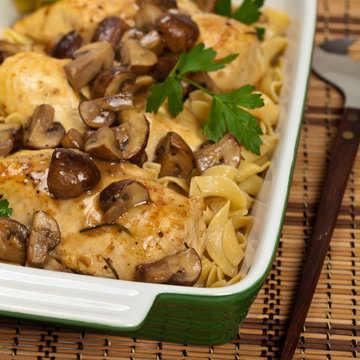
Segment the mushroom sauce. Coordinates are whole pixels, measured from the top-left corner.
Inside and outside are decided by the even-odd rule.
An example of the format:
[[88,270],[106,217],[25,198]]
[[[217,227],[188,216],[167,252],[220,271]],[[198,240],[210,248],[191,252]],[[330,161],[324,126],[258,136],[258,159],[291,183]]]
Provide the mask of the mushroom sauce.
[[[253,27],[213,13],[215,1],[165,0],[62,0],[32,12],[4,31],[0,43],[0,197],[8,201],[12,210],[12,218],[0,217],[0,260],[33,267],[119,279],[192,286],[225,286],[240,281],[244,275],[240,271],[247,242],[246,237],[252,222],[249,212],[262,183],[277,141],[275,130],[280,110],[278,99],[282,83],[283,52],[286,46],[286,30],[289,20],[286,15],[273,9],[266,9]],[[231,134],[226,134],[216,142],[211,142],[203,133],[203,126],[208,116],[212,100],[208,93],[182,83],[184,109],[175,119],[164,102],[157,114],[146,112],[146,101],[154,84],[164,81],[175,65],[181,52],[190,50],[200,43],[216,51],[216,61],[235,53],[239,55],[221,70],[191,75],[193,79],[214,93],[229,93],[247,84],[254,85],[265,106],[247,111],[257,118],[262,132],[260,154],[252,153]],[[266,29],[264,40],[259,40],[255,27]]]

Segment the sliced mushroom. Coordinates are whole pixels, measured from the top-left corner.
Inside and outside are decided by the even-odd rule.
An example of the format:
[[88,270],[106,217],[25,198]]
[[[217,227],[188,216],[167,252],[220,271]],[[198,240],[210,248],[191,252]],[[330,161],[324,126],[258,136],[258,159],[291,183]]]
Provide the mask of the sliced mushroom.
[[145,115],[140,114],[140,115],[136,117],[129,121],[125,122],[119,126],[114,128],[116,135],[116,139],[122,152],[123,159],[129,161],[138,165],[138,166],[142,166],[144,159],[143,154],[147,145],[148,140],[150,131],[150,126],[148,121]]
[[157,28],[163,36],[165,41],[166,46],[174,53],[179,53],[183,51],[188,51],[192,49],[196,42],[199,36],[199,29],[196,23],[188,16],[180,14],[168,13],[157,19]]
[[54,47],[51,52],[51,56],[61,59],[66,58],[72,58],[75,51],[79,49],[82,45],[83,41],[82,37],[76,31],[72,31],[67,34],[63,36],[60,40]]
[[121,66],[117,66],[103,71],[97,76],[91,88],[92,99],[96,98],[118,94],[120,92],[127,91],[131,91],[136,80],[136,76],[134,72],[126,68]]
[[155,53],[140,45],[136,39],[128,38],[122,41],[122,45],[120,51],[121,60],[124,65],[129,66],[131,70],[138,74],[143,74],[148,73],[153,66],[157,63],[157,57]]
[[45,212],[39,210],[35,212],[33,216],[32,229],[29,237],[27,243],[27,260],[30,265],[41,265],[45,263],[48,255],[48,251],[53,250],[61,241],[61,237],[60,230],[59,226],[57,222],[52,216]]
[[239,166],[241,155],[241,148],[237,140],[234,136],[230,134],[226,134],[217,142],[194,152],[194,158],[197,169],[201,172],[212,166],[217,165],[226,165],[235,167]]
[[98,75],[100,71],[110,68],[113,63],[115,54],[111,45],[106,42],[95,42],[84,46],[77,50],[74,54],[75,59],[64,66],[64,67],[68,80],[74,89],[79,90],[86,85]]
[[68,149],[60,148],[54,150],[50,163],[47,179],[47,183],[49,191],[53,196],[59,199],[68,199],[77,197],[90,190],[96,186],[100,179],[100,171],[88,155],[83,153],[77,152]]
[[152,76],[148,75],[138,75],[136,79],[133,90],[135,94],[136,93],[146,91],[154,84],[154,80]]
[[144,3],[139,9],[135,15],[135,24],[137,28],[145,30],[149,30],[153,29],[156,25],[156,21],[159,17],[163,15],[163,11],[158,7],[155,5],[151,3]]
[[103,126],[96,131],[85,143],[85,151],[94,156],[100,159],[111,161],[118,161],[122,159],[122,153],[118,145],[116,138],[115,131],[111,128],[107,126]]
[[137,281],[153,283],[171,284],[174,285],[190,286],[194,285],[199,278],[202,270],[201,260],[198,254],[193,248],[189,248],[174,255],[171,255],[157,261],[148,262],[137,266],[135,276]]
[[155,30],[151,30],[140,39],[140,45],[150,50],[156,54],[157,55],[161,54],[164,50],[164,42],[162,37],[159,33],[159,32]]
[[26,142],[27,147],[34,149],[54,148],[58,147],[62,139],[65,135],[65,130],[61,123],[53,121],[54,117],[55,109],[50,105],[46,104],[42,104],[37,106],[35,110],[31,121],[30,128],[30,133],[28,138]]
[[92,128],[99,128],[103,126],[110,126],[116,119],[116,112],[122,110],[127,109],[133,106],[133,97],[132,93],[128,92],[124,92],[111,96],[109,96],[88,101],[83,101],[79,103],[79,112],[82,119],[86,125]]
[[24,133],[22,125],[17,123],[0,123],[0,156],[6,156],[12,152],[16,151],[22,146]]
[[65,148],[70,148],[82,150],[84,149],[84,142],[83,135],[77,130],[73,128],[71,128],[66,134],[63,139],[62,138],[61,145]]
[[26,260],[26,240],[28,236],[28,232],[26,226],[13,219],[6,217],[0,217],[0,259],[19,264],[24,265]]
[[11,43],[1,40],[0,41],[0,65],[4,60],[5,58],[13,55],[22,50],[20,46],[16,44]]
[[116,16],[110,16],[103,19],[99,24],[93,35],[92,42],[99,42],[101,41],[110,43],[114,50],[117,48],[124,33],[129,29],[129,25],[125,21],[120,18]]
[[94,135],[96,132],[96,130],[91,129],[87,129],[84,133],[83,135],[84,143],[86,143],[90,137]]
[[157,63],[154,67],[151,72],[151,74],[157,82],[163,82],[170,73],[176,64],[178,60],[178,56],[174,54],[168,54],[166,55],[160,56]]
[[217,0],[195,0],[196,3],[201,10],[205,12],[214,12]]
[[104,218],[105,222],[110,223],[114,222],[118,218],[125,213],[131,208],[137,206],[150,203],[151,200],[147,189],[144,184],[132,179],[125,179],[120,181],[114,182],[108,186],[100,193],[99,202],[100,209],[104,212]]
[[156,148],[156,152],[155,153],[156,157],[154,161],[161,164],[161,170],[159,176],[161,177],[166,176],[185,177],[189,176],[194,167],[192,150],[190,148],[182,138],[181,136],[174,132],[169,132],[159,143]]

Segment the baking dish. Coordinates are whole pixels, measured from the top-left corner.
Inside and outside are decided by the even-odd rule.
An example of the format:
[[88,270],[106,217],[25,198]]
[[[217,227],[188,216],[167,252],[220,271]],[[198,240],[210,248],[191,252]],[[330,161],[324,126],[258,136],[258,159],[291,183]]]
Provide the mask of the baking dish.
[[[7,316],[15,316],[44,322],[78,326],[126,335],[150,338],[160,341],[170,341],[195,344],[218,344],[228,342],[237,331],[239,323],[245,318],[250,306],[264,282],[271,268],[282,226],[295,158],[310,67],[316,16],[316,3],[312,0],[297,1],[293,0],[267,0],[266,5],[285,11],[291,18],[291,25],[289,31],[289,43],[286,54],[285,84],[282,91],[281,104],[283,108],[277,129],[280,139],[270,168],[252,210],[255,220],[248,238],[249,240],[245,261],[242,270],[248,274],[240,283],[225,288],[192,288],[179,286],[161,285],[115,280],[22,267],[0,263],[0,314]],[[3,0],[0,4],[0,29],[10,25],[18,16],[10,0]]]

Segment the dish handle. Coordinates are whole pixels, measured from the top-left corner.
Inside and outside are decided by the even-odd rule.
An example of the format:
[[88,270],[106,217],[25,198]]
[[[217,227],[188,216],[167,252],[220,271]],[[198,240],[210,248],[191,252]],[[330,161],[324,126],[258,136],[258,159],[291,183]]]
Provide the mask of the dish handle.
[[[92,277],[84,275],[62,273],[23,267],[21,273],[17,272],[18,266],[5,264],[0,264],[0,311],[2,315],[22,317],[40,321],[64,323],[77,326],[106,327],[118,330],[135,330],[141,326],[154,301],[157,294],[151,284],[139,284],[132,282]],[[86,283],[83,277],[86,276]]]

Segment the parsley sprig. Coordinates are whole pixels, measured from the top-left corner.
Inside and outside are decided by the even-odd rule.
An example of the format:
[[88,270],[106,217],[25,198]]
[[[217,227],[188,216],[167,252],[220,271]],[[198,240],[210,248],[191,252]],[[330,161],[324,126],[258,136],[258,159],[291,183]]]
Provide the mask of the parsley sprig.
[[213,99],[209,114],[204,126],[203,132],[211,141],[218,141],[226,131],[234,135],[240,143],[243,143],[246,148],[256,154],[260,155],[260,146],[263,142],[259,136],[262,132],[258,124],[258,120],[243,108],[250,109],[262,107],[264,104],[259,94],[253,94],[254,87],[250,85],[246,85],[233,92],[225,94],[216,94],[205,88],[185,76],[189,73],[193,73],[201,71],[209,72],[218,70],[224,68],[226,64],[231,62],[237,57],[236,53],[218,61],[214,61],[217,53],[211,48],[205,49],[205,44],[201,43],[196,46],[188,53],[182,52],[177,63],[165,81],[157,84],[150,88],[151,95],[147,99],[146,111],[157,113],[161,105],[168,99],[168,109],[174,118],[183,110],[183,105],[181,81],[189,83],[213,97]]
[[11,217],[12,213],[12,208],[9,208],[9,203],[6,199],[2,199],[1,201],[0,199],[0,216],[3,217]]
[[[216,5],[215,12],[220,15],[235,19],[245,24],[250,25],[256,22],[260,18],[261,14],[260,8],[264,5],[264,0],[244,0],[234,13],[232,11],[231,0],[219,0]],[[264,39],[265,29],[261,27],[255,27],[256,32],[259,39],[262,40]]]
[[234,13],[232,13],[231,0],[222,0],[217,2],[215,12],[220,15],[231,17],[241,22],[249,25],[252,24],[258,20],[261,14],[259,10],[264,4],[264,0],[244,0],[243,2],[237,9]]

